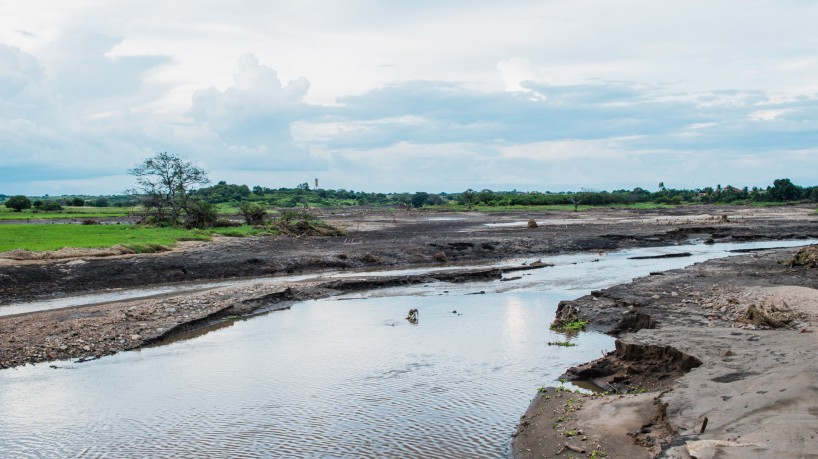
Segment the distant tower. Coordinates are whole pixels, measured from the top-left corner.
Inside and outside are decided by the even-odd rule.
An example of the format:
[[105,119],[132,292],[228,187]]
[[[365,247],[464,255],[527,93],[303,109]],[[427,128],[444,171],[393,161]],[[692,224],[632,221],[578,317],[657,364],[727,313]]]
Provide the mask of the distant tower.
[[315,184],[314,189],[318,189],[319,187],[319,182],[318,178],[315,178]]

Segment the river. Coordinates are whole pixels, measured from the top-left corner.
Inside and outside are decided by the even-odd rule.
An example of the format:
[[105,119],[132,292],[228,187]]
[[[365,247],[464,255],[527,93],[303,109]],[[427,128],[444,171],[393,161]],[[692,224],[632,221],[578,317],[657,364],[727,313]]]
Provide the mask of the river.
[[[195,338],[82,363],[62,362],[0,371],[0,457],[504,457],[508,452],[510,434],[539,386],[560,384],[554,380],[569,366],[594,359],[613,347],[613,338],[588,331],[572,337],[548,330],[558,302],[660,270],[675,269],[712,258],[729,256],[732,249],[804,245],[811,241],[693,245],[628,250],[599,255],[582,254],[543,258],[556,267],[506,274],[514,280],[459,284],[436,283],[368,292],[299,303],[291,309],[236,322]],[[691,251],[690,257],[634,260],[630,257]],[[410,307],[420,309],[417,325],[403,320]],[[578,345],[571,347],[548,346],[548,342],[566,340]]]

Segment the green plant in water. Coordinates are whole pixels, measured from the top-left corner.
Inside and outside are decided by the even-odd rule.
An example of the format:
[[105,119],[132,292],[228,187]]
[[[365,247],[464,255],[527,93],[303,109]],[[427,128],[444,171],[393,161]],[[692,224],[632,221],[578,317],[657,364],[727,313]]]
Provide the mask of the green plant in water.
[[553,330],[566,331],[575,331],[582,330],[590,322],[586,320],[576,319],[570,322],[559,324],[552,324],[550,328]]
[[578,344],[567,341],[558,341],[554,342],[548,342],[547,345],[552,346],[569,347],[578,346],[576,345]]

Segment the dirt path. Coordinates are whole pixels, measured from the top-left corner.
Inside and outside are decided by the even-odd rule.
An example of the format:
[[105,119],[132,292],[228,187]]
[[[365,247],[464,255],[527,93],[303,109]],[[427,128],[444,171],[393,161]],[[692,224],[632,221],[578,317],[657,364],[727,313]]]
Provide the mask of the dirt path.
[[[605,451],[609,457],[742,457],[810,457],[818,447],[818,386],[815,382],[818,371],[818,269],[788,264],[797,250],[788,249],[715,260],[603,290],[561,305],[557,319],[588,319],[592,328],[618,335],[616,350],[606,357],[568,370],[564,378],[590,379],[616,393],[632,395],[583,396],[574,394],[574,411],[562,416],[565,399],[555,400],[553,391],[534,398],[514,441],[516,457],[567,457],[575,452],[560,449],[567,444],[589,450]],[[580,440],[565,435],[566,430],[584,432]],[[567,420],[553,428],[560,415]]]

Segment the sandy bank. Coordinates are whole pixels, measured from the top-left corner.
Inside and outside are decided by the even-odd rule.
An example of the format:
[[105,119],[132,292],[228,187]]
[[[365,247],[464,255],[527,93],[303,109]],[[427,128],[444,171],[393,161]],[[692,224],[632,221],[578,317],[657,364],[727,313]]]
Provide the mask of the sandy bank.
[[[818,343],[816,318],[818,313],[818,269],[787,264],[797,250],[778,250],[770,252],[710,261],[660,275],[646,277],[563,304],[559,314],[591,320],[592,327],[619,335],[616,351],[599,360],[567,370],[566,376],[591,378],[615,391],[637,393],[599,397],[575,396],[582,401],[571,415],[572,430],[582,430],[589,440],[572,443],[601,449],[610,457],[734,458],[759,457],[813,457],[818,449]],[[533,401],[513,443],[516,457],[576,457],[580,454],[567,450],[557,453],[570,440],[556,434],[553,401],[538,394]],[[675,357],[666,352],[663,359],[634,358],[634,350],[673,349]],[[674,365],[686,356],[700,362],[696,365]],[[529,420],[537,415],[537,424]]]

